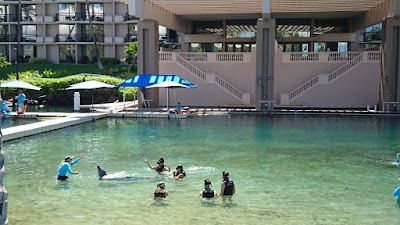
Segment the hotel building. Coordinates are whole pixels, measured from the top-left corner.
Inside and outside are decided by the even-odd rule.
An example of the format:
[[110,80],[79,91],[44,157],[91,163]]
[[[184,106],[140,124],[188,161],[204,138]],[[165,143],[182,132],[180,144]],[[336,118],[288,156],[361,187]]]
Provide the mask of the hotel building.
[[[53,63],[76,63],[83,64],[96,62],[95,45],[95,41],[97,45],[100,57],[121,59],[124,55],[124,47],[135,37],[135,30],[136,18],[128,15],[128,5],[126,1],[112,0],[74,0],[76,1],[64,0],[57,1],[51,0],[2,0],[0,3],[0,53],[7,57],[10,62],[16,62],[17,58],[20,63],[26,62],[31,58],[46,58]],[[90,24],[93,24],[94,37],[90,33]],[[88,1],[88,7],[85,5]]]
[[[376,105],[390,111],[400,111],[398,104],[400,97],[400,0],[311,0],[305,1],[285,0],[129,0],[129,14],[138,18],[138,32],[139,48],[138,73],[157,74],[176,74],[198,85],[200,88],[189,90],[176,90],[177,99],[184,105],[201,106],[218,106],[259,108],[288,107],[333,108],[363,108]],[[172,49],[163,49],[160,53],[158,46],[158,25],[168,27],[170,36],[176,36],[177,44]],[[154,107],[166,105],[166,90],[146,90],[146,98],[152,99]],[[381,24],[381,30],[365,30],[375,24]]]

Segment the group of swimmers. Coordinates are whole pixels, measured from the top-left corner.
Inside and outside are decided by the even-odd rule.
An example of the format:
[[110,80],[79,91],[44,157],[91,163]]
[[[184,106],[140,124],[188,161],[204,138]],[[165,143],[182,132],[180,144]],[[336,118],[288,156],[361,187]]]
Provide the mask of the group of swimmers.
[[[224,196],[232,196],[235,192],[235,185],[232,179],[229,178],[229,172],[223,170],[222,174],[223,180],[221,184],[221,191],[219,196],[223,197]],[[214,199],[218,197],[218,193],[212,188],[212,183],[210,179],[206,179],[204,182],[204,188],[199,195],[204,199]],[[160,158],[157,162],[156,166],[151,165],[147,159],[143,160],[146,162],[150,169],[153,169],[160,174],[164,174],[171,171],[170,165],[165,166],[164,162],[165,162],[163,158]],[[154,192],[154,199],[165,199],[168,195],[168,191],[166,191],[164,182],[160,181],[157,185],[156,189]],[[182,179],[187,176],[182,166],[180,163],[173,172],[173,177],[176,179]]]
[[[68,179],[67,173],[72,174],[79,174],[79,172],[71,170],[71,166],[75,164],[86,156],[82,153],[77,159],[73,160],[75,158],[72,156],[66,156],[61,162],[59,166],[57,180],[64,181]],[[229,172],[223,170],[222,174],[223,180],[221,184],[221,191],[219,196],[223,197],[226,196],[232,196],[235,192],[235,184],[233,180],[229,178]],[[212,188],[212,183],[208,178],[204,182],[204,187],[199,196],[206,200],[210,200],[214,199],[218,197],[218,193]],[[165,162],[163,158],[160,158],[157,162],[156,166],[151,165],[147,159],[144,160],[150,168],[154,170],[160,174],[165,175],[171,171],[170,165],[165,166],[164,163]],[[165,199],[168,195],[168,190],[167,192],[165,182],[161,181],[157,183],[157,186],[154,192],[154,199],[159,200]],[[182,165],[179,164],[173,172],[173,177],[176,179],[183,179],[186,175]]]

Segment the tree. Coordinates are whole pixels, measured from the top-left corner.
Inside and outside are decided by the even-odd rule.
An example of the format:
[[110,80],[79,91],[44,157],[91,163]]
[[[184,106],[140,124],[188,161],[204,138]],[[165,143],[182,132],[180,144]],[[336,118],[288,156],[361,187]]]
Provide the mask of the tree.
[[95,34],[93,25],[92,20],[94,17],[94,16],[92,17],[90,13],[90,6],[88,0],[86,0],[86,6],[89,22],[89,28],[91,36],[92,36],[95,48],[95,52],[97,60],[98,67],[99,69],[103,69],[104,68],[101,62],[101,60],[99,56],[99,52]]
[[138,42],[133,42],[126,46],[125,45],[124,51],[125,55],[123,59],[122,57],[122,61],[129,63],[136,64],[137,54],[138,46]]
[[7,61],[7,60],[5,56],[3,56],[0,52],[0,67],[5,67],[9,65],[11,64]]

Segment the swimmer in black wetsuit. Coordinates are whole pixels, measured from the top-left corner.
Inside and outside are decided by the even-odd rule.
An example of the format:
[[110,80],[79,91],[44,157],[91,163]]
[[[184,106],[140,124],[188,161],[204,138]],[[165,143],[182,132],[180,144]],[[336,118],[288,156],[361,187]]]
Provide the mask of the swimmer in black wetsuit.
[[213,188],[212,190],[212,185],[210,180],[209,179],[205,179],[207,180],[204,180],[204,189],[200,192],[200,196],[204,199],[209,200],[217,198],[217,193]]
[[169,165],[167,166],[164,165],[164,160],[165,159],[161,158],[157,161],[157,166],[152,166],[147,159],[144,160],[147,164],[149,167],[150,168],[156,170],[156,172],[160,173],[165,172],[170,172],[170,167]]
[[175,168],[177,169],[173,171],[173,175],[175,179],[183,179],[186,175],[185,171],[183,170],[183,166],[181,165],[179,165]]
[[234,180],[229,179],[229,172],[222,171],[223,179],[223,180],[221,184],[221,191],[220,196],[232,196],[235,192],[235,185],[233,181]]
[[165,183],[162,181],[160,181],[157,185],[157,187],[155,191],[154,192],[154,199],[157,200],[164,200],[168,195],[168,191],[166,191],[165,187]]

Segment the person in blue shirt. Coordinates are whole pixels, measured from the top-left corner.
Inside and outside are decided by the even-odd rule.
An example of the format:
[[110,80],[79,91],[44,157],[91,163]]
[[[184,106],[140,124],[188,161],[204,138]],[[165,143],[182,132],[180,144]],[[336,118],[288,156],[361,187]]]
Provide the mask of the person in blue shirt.
[[400,152],[398,152],[396,156],[396,162],[399,163],[400,163]]
[[17,111],[21,113],[19,114],[23,114],[26,110],[26,102],[27,104],[26,96],[23,92],[23,89],[19,89],[19,93],[20,92],[17,98],[17,103],[18,103],[17,107]]
[[181,102],[178,102],[175,108],[175,110],[176,114],[180,114],[182,109],[182,107],[180,103]]
[[400,207],[400,187],[397,187],[393,193],[395,197],[396,195],[397,197],[397,203]]
[[74,172],[71,168],[71,165],[73,165],[80,161],[80,159],[84,158],[85,157],[84,154],[81,154],[80,157],[74,160],[72,159],[75,157],[71,156],[66,156],[64,160],[60,162],[58,173],[57,180],[64,181],[68,179],[67,172],[71,174],[79,174],[79,172],[78,171]]

